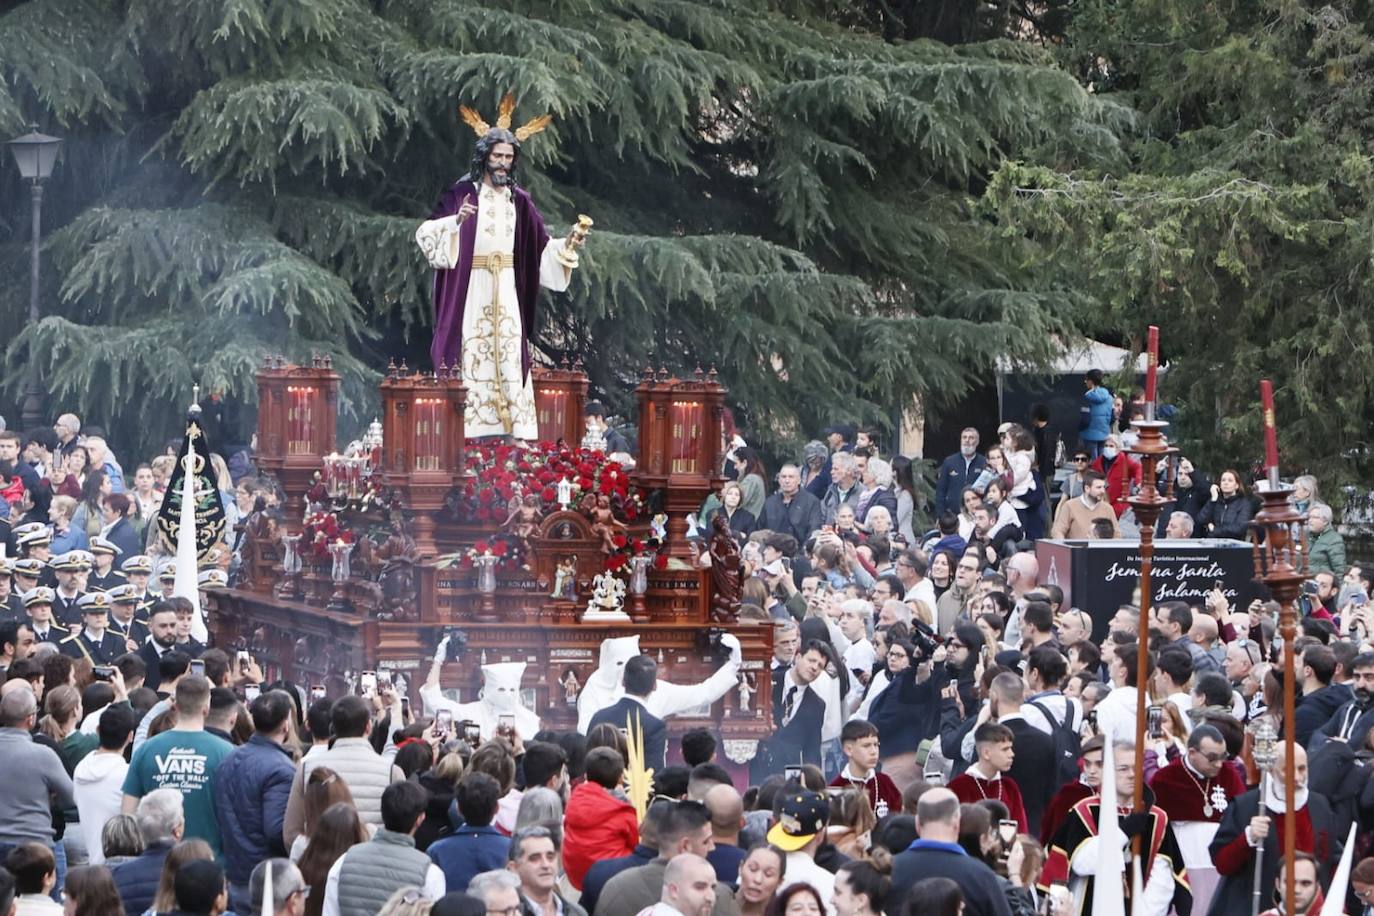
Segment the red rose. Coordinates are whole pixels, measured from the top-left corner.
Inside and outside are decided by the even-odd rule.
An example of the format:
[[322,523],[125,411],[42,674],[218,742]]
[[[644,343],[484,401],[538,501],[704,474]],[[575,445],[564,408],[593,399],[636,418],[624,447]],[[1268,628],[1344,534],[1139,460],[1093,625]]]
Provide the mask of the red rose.
[[612,554],[607,557],[605,566],[605,570],[614,572],[620,569],[625,565],[626,559],[622,554]]
[[593,486],[593,481],[588,477],[581,477],[576,481],[581,490],[586,491],[590,491]]
[[638,554],[644,552],[645,548],[645,542],[640,539],[635,539],[633,542],[633,551]]
[[667,554],[659,554],[654,557],[653,566],[655,570],[663,570],[667,568],[668,564],[668,558]]
[[496,540],[491,546],[491,551],[495,556],[500,557],[505,556],[508,550],[508,546],[506,542],[501,540]]
[[482,489],[477,495],[479,504],[483,506],[488,506],[494,501],[495,493],[490,489]]
[[613,544],[617,549],[621,549],[625,547],[628,539],[623,535],[615,535],[613,539]]
[[557,497],[556,488],[547,486],[541,490],[541,499],[546,503],[552,503],[556,501]]

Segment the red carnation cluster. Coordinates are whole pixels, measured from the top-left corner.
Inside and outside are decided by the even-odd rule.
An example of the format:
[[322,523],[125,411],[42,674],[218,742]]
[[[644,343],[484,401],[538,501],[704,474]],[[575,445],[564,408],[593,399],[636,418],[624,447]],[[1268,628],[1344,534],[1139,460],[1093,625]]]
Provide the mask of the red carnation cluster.
[[632,489],[628,473],[618,462],[610,461],[600,452],[542,442],[537,447],[528,449],[507,445],[469,448],[466,465],[472,476],[465,483],[459,508],[460,519],[477,521],[504,520],[509,514],[512,501],[527,494],[538,495],[543,512],[557,510],[558,482],[566,480],[573,484],[573,504],[577,505],[588,495],[608,496],[617,515],[626,521],[633,521],[641,514],[643,505],[641,494]]
[[528,568],[525,548],[523,543],[512,535],[500,534],[488,539],[479,540],[460,557],[457,564],[460,568],[469,569],[475,565],[476,558],[480,556],[494,556],[498,559],[495,567],[497,571],[514,571]]
[[655,537],[645,539],[639,538],[628,538],[623,535],[616,535],[613,540],[616,550],[607,555],[604,566],[605,570],[613,572],[629,568],[632,559],[637,556],[652,556],[652,568],[659,570],[666,569],[668,559],[666,544]]
[[331,560],[328,546],[336,542],[351,543],[355,542],[355,534],[341,522],[336,512],[328,511],[316,511],[306,516],[303,527],[303,536],[300,550],[303,558],[319,563]]

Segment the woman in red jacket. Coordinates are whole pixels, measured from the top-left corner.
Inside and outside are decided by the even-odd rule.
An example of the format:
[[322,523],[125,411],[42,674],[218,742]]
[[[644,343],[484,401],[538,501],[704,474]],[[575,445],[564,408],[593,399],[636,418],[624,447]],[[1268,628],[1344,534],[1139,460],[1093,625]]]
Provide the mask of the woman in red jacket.
[[638,820],[633,805],[612,793],[620,786],[625,766],[623,757],[611,747],[598,747],[588,753],[585,764],[587,781],[574,789],[567,804],[564,821],[563,864],[570,883],[580,891],[587,871],[597,861],[627,856],[634,850],[639,838]]
[[1108,437],[1103,444],[1101,455],[1094,460],[1090,467],[1106,475],[1108,499],[1118,519],[1130,507],[1126,500],[1140,487],[1142,474],[1141,464],[1133,457],[1120,451],[1120,439],[1114,435]]

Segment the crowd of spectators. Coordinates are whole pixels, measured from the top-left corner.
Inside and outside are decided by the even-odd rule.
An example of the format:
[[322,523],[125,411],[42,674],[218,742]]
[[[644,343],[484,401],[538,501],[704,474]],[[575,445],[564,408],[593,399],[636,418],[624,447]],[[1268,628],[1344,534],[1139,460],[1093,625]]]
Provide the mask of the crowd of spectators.
[[[1295,722],[1283,722],[1275,604],[1231,605],[1224,590],[1151,608],[1146,669],[1139,668],[1140,607],[1075,609],[1041,573],[1032,547],[1036,538],[1131,538],[1139,531],[1127,499],[1141,483],[1127,422],[1136,408],[1088,376],[1080,441],[1060,453],[1037,410],[1026,424],[1003,423],[986,449],[980,431],[967,428],[928,490],[911,458],[883,453],[878,432],[838,424],[771,475],[757,450],[732,442],[723,486],[701,507],[699,525],[724,512],[742,545],[744,621],[774,629],[769,681],[774,729],[743,769],[724,757],[717,733],[698,728],[670,738],[642,821],[629,803],[627,740],[614,725],[479,740],[421,708],[413,713],[394,685],[268,683],[249,654],[192,638],[190,603],[173,597],[151,530],[170,468],[166,455],[136,468],[130,483],[102,438],[70,416],[27,436],[0,431],[0,678],[0,912],[108,914],[263,912],[282,914],[580,916],[1010,914],[1079,912],[1098,880],[1093,842],[1103,779],[1128,801],[1138,779],[1146,785],[1147,814],[1121,813],[1122,833],[1145,838],[1141,912],[1248,913],[1258,846],[1265,849],[1259,882],[1273,892],[1282,855],[1294,856],[1318,896],[1352,822],[1365,845],[1374,828],[1366,762],[1374,756],[1374,633],[1368,573],[1347,563],[1343,541],[1312,477],[1295,480],[1313,574],[1295,650],[1301,695]],[[1243,537],[1255,509],[1241,473],[1224,469],[1213,481],[1184,458],[1168,466],[1164,538]],[[1261,786],[1253,735],[1261,723],[1299,740],[1299,849],[1279,849],[1275,778]],[[231,522],[272,494],[243,467],[238,480],[216,459]],[[1145,772],[1134,771],[1137,692],[1147,692]],[[1374,894],[1374,858],[1353,869],[1352,902]],[[640,695],[633,660],[625,666],[627,697]]]

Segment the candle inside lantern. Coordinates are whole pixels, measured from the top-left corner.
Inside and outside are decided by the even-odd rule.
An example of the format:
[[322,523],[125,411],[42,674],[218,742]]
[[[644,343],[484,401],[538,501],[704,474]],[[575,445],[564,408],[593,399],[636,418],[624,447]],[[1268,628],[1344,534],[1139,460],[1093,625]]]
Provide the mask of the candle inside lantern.
[[1279,482],[1278,456],[1276,422],[1272,381],[1263,378],[1260,382],[1260,391],[1262,404],[1265,452],[1265,463],[1266,475],[1271,489],[1277,489]]
[[1156,403],[1159,337],[1159,330],[1157,326],[1151,324],[1148,330],[1146,383],[1145,392],[1145,400],[1151,413]]

